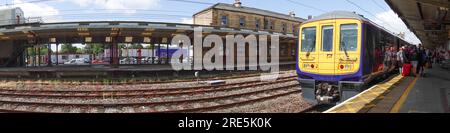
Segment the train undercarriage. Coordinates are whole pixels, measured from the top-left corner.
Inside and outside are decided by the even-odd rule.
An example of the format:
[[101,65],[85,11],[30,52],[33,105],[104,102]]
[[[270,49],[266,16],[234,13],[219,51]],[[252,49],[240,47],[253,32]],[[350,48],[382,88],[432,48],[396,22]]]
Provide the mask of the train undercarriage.
[[344,81],[340,81],[336,83],[330,82],[317,81],[313,79],[300,79],[298,80],[302,89],[302,95],[304,99],[313,104],[334,104],[342,102],[356,95],[361,92],[366,88],[364,82]]

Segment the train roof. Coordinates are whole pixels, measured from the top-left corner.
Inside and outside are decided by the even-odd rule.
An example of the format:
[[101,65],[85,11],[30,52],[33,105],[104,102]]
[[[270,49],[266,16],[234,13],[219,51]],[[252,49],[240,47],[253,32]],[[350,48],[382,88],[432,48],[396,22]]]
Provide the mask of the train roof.
[[329,19],[344,18],[356,19],[364,21],[369,21],[368,19],[360,15],[355,13],[356,12],[342,11],[332,11],[318,16],[313,18],[306,21],[304,22],[306,23],[321,20]]
[[404,41],[410,43],[404,39],[400,37],[396,34],[395,33],[388,30],[382,26],[379,25],[361,15],[356,13],[357,12],[343,11],[332,11],[318,16],[308,20],[303,23],[305,23],[322,20],[331,19],[343,18],[350,19],[356,19],[364,22],[369,23],[379,28],[384,30],[385,32],[389,33],[394,36]]

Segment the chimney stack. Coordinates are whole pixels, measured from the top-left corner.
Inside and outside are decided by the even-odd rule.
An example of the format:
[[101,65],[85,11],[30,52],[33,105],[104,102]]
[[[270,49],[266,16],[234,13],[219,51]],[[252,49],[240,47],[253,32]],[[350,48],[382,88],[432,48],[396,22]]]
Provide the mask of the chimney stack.
[[295,13],[292,11],[290,11],[289,14],[289,16],[294,17],[295,17]]
[[240,6],[241,8],[242,2],[241,4],[240,0],[235,0],[234,6],[239,8]]

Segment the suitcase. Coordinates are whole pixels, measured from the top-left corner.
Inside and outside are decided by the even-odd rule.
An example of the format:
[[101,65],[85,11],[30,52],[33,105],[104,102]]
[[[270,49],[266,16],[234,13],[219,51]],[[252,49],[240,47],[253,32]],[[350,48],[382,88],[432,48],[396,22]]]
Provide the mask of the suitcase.
[[402,69],[402,76],[409,76],[410,74],[411,69],[412,65],[410,64],[403,64]]

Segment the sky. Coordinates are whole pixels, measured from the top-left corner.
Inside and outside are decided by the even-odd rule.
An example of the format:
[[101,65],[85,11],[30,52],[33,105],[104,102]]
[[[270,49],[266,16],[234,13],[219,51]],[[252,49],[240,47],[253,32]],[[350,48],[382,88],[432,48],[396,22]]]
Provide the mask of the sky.
[[[42,17],[44,22],[86,21],[97,21],[99,20],[114,21],[118,20],[131,21],[172,22],[177,23],[192,23],[192,15],[210,6],[215,3],[234,3],[234,0],[0,0],[0,8],[21,7],[25,13],[25,17]],[[405,25],[397,15],[389,7],[384,0],[241,0],[243,6],[258,8],[286,14],[293,10],[298,17],[306,18],[310,15],[315,16],[331,11],[339,10],[354,11],[368,18],[378,24],[395,33],[404,32],[406,33],[405,37],[407,41],[417,45],[420,41]]]

